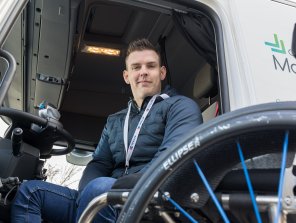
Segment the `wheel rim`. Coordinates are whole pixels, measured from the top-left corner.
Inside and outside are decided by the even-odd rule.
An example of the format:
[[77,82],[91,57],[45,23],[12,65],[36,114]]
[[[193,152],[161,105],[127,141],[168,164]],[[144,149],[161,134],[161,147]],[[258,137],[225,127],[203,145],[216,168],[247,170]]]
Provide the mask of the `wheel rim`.
[[[195,157],[198,163],[206,158],[223,157],[226,151],[231,152],[237,150],[235,142],[238,138],[244,148],[249,148],[244,153],[246,159],[269,153],[278,152],[282,150],[282,144],[285,131],[290,129],[290,139],[296,139],[295,130],[296,123],[295,114],[296,108],[295,103],[278,103],[276,104],[269,104],[266,106],[255,106],[251,108],[241,110],[218,118],[214,121],[204,125],[200,128],[195,129],[193,133],[189,136],[182,143],[167,151],[155,162],[143,176],[133,190],[122,210],[118,222],[138,222],[143,214],[143,207],[146,207],[154,193],[160,186],[165,191],[167,190],[166,185],[174,184],[181,185],[176,181],[183,179],[177,174],[187,176],[180,167],[189,160]],[[236,164],[239,159],[238,153],[237,157],[231,156],[228,160],[224,161],[223,168],[209,170],[209,166],[202,164],[200,168],[206,169],[205,174],[210,176],[209,180],[211,187],[215,189],[225,174]],[[202,182],[200,180],[194,188],[200,196],[198,204],[193,204],[198,208],[203,206],[209,200],[209,195],[205,196],[203,194],[207,192]],[[271,138],[267,148],[263,147],[267,143],[260,141],[260,137],[265,140],[270,138],[273,135],[277,135],[282,134],[277,139]],[[195,146],[192,150],[184,154],[179,150],[186,145],[189,147]],[[229,149],[218,150],[219,143],[223,142],[225,146],[229,140]],[[180,188],[176,187],[170,191],[173,198],[180,190]],[[187,193],[187,199],[180,202],[190,207],[191,201]],[[255,147],[250,149],[248,140],[252,139],[256,141]],[[174,173],[177,177],[171,174],[170,168],[179,169],[179,174],[178,170]],[[295,149],[295,140],[290,141],[291,149]],[[219,151],[220,155],[215,153],[215,156],[208,154],[214,154],[213,151]],[[269,131],[264,134],[258,134],[267,129]],[[189,190],[193,188],[189,186],[190,187],[182,190]],[[255,148],[264,148],[258,151]],[[178,151],[180,155],[178,159]],[[175,198],[179,201],[181,199]]]

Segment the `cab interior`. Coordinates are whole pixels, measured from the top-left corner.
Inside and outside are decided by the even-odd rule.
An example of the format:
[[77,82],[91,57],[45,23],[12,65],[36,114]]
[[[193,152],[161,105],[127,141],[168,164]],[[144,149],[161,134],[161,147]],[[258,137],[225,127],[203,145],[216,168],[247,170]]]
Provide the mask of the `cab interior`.
[[[4,45],[4,49],[12,53],[17,62],[17,71],[4,103],[4,106],[21,110],[37,115],[39,104],[45,101],[55,106],[61,114],[60,122],[73,135],[76,145],[76,149],[93,150],[96,146],[108,115],[125,108],[131,96],[130,88],[123,80],[122,72],[125,68],[125,53],[129,42],[141,38],[147,38],[160,49],[163,62],[168,72],[164,85],[169,84],[181,94],[194,99],[204,113],[204,122],[227,111],[226,98],[221,92],[226,92],[225,78],[219,64],[222,59],[217,60],[221,39],[217,30],[217,23],[211,17],[211,13],[201,4],[188,1],[173,1],[73,0],[56,1],[48,0],[35,0],[29,2],[24,11],[19,17]],[[88,48],[98,50],[97,46],[112,51],[117,51],[118,55],[91,53]]]

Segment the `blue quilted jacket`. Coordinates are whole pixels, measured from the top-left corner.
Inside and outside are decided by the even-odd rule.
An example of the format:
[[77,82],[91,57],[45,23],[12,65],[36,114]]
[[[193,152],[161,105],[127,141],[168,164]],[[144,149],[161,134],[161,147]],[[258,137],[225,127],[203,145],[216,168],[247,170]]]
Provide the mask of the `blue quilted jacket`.
[[[173,88],[167,86],[162,93],[165,93],[171,97],[163,100],[159,95],[156,99],[141,128],[130,162],[130,166],[128,170],[129,174],[143,171],[148,167],[150,162],[157,158],[164,150],[168,149],[183,138],[185,134],[202,123],[202,118],[200,110],[194,101],[184,96],[178,95]],[[123,134],[124,122],[127,112],[127,108],[109,116],[97,147],[93,155],[93,160],[87,166],[80,181],[79,190],[83,189],[86,184],[91,180],[95,178],[105,176],[117,178],[121,177],[124,173],[125,169],[125,152]],[[129,123],[128,140],[128,146],[140,119],[151,97],[147,97],[144,101],[140,110],[136,107],[135,102],[132,101]]]

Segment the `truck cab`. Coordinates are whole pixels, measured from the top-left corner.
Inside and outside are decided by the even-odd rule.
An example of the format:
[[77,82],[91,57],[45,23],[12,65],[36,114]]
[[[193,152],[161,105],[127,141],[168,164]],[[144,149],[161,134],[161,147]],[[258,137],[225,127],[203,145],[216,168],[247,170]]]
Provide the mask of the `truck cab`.
[[[1,50],[0,73],[1,77],[0,100],[1,105],[0,114],[9,127],[0,143],[0,178],[18,177],[20,181],[34,179],[46,180],[43,168],[44,162],[53,156],[66,155],[69,162],[85,166],[96,147],[108,116],[126,107],[131,94],[129,87],[123,80],[122,73],[125,68],[125,54],[129,41],[141,38],[147,38],[161,50],[163,65],[167,67],[168,74],[163,84],[172,86],[181,94],[193,99],[201,109],[205,125],[220,116],[253,106],[269,103],[290,102],[296,101],[295,87],[296,83],[296,43],[295,18],[296,2],[291,0],[232,0],[182,0],[178,1],[156,0],[143,1],[121,0],[20,0],[1,0],[0,5],[0,38]],[[59,118],[51,116],[40,117],[41,104],[52,107],[59,114]],[[0,204],[0,221],[9,221],[6,212],[8,206]],[[58,149],[53,146],[58,144],[63,149]],[[26,155],[19,156],[18,150]],[[18,137],[18,131],[23,132]]]

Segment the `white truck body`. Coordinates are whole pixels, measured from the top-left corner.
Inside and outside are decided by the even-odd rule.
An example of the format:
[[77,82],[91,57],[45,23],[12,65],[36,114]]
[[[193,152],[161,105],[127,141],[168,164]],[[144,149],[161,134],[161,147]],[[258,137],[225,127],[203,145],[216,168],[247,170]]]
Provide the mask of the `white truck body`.
[[246,1],[242,0],[220,1],[201,1],[205,4],[213,9],[219,17],[222,22],[228,83],[229,89],[230,110],[233,110],[251,105],[269,102],[286,101],[296,100],[295,88],[296,84],[296,59],[293,57],[291,49],[294,25],[296,21],[296,2],[287,0],[275,1],[277,0],[254,0]]

